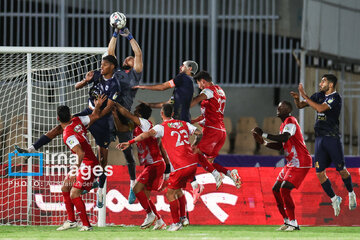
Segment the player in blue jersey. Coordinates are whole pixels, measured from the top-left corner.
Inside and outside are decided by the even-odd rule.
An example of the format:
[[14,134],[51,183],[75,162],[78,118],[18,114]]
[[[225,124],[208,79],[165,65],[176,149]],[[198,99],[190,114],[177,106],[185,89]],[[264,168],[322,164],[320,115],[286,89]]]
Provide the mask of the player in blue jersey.
[[[142,52],[137,42],[133,37],[128,28],[120,30],[116,28],[108,46],[108,54],[114,56],[115,56],[115,51],[118,34],[128,39],[134,53],[134,57],[130,56],[126,57],[122,64],[122,67],[115,72],[114,77],[121,88],[121,93],[117,102],[130,111],[133,103],[137,90],[132,87],[137,86],[142,78],[143,65]],[[114,117],[115,131],[119,141],[120,142],[128,141],[133,138],[131,129],[129,132],[129,120],[123,116],[114,107],[113,113]],[[131,147],[123,151],[127,162],[128,170],[130,177],[130,191],[128,199],[130,204],[134,203],[136,198],[133,189],[136,177],[136,166]]]
[[168,101],[163,102],[159,103],[149,103],[149,106],[153,108],[161,108],[164,103],[174,103],[174,119],[182,120],[187,122],[191,122],[190,110],[190,106],[193,96],[194,90],[194,86],[192,76],[198,71],[198,65],[195,61],[189,60],[184,62],[180,67],[180,72],[175,78],[165,82],[161,84],[153,85],[140,85],[133,87],[136,89],[146,89],[156,91],[162,91],[166,90],[170,88],[174,88],[173,94],[172,98]]
[[[295,103],[299,109],[309,106],[317,111],[317,117],[314,129],[315,129],[315,163],[316,173],[323,189],[330,198],[331,198],[335,216],[338,216],[340,212],[340,205],[342,201],[342,197],[335,195],[333,190],[330,181],[326,175],[326,170],[332,162],[341,176],[344,183],[349,193],[349,209],[352,210],[356,208],[357,204],[350,173],[347,170],[345,166],[344,155],[340,137],[339,122],[339,117],[341,110],[342,100],[340,95],[336,91],[335,86],[336,88],[337,79],[335,75],[331,74],[324,74],[319,85],[320,91],[308,98],[301,83],[298,88],[299,93],[291,92]],[[300,101],[299,96],[300,95],[306,100]]]

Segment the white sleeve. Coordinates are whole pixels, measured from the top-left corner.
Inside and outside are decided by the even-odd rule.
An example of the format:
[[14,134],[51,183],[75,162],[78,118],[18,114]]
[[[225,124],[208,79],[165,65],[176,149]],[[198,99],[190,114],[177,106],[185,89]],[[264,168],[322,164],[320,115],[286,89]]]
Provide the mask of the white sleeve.
[[156,138],[160,138],[164,136],[164,127],[162,125],[156,124],[158,125],[155,125],[152,129],[156,131],[156,135],[155,136]]
[[73,135],[69,136],[66,140],[66,143],[69,147],[71,149],[75,147],[76,145],[80,144],[76,137]]
[[187,124],[186,122],[188,129],[189,127],[189,131],[190,135],[194,134],[194,133],[196,130],[198,128],[193,125],[187,122]]
[[149,121],[143,118],[139,118],[140,122],[140,126],[139,126],[143,132],[145,132],[149,130],[151,126],[151,125]]
[[205,94],[207,98],[208,99],[212,98],[214,95],[213,91],[209,89],[206,88],[202,90],[200,94]]
[[90,123],[90,118],[87,114],[86,116],[79,116],[79,118],[83,125],[86,126]]
[[296,131],[296,125],[292,123],[288,123],[290,124],[286,124],[283,129],[283,133],[287,132],[290,133],[291,136],[295,135]]

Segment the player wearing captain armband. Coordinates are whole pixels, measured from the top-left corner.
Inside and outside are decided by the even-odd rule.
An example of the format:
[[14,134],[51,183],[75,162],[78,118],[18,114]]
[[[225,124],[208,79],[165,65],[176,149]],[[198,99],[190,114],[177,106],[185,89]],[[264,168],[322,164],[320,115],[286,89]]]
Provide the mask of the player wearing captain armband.
[[168,155],[172,168],[172,169],[168,183],[166,196],[170,205],[170,209],[172,217],[172,223],[168,230],[169,231],[176,231],[189,224],[188,220],[185,215],[185,197],[182,189],[186,187],[187,182],[189,182],[194,178],[196,171],[198,162],[197,157],[193,152],[188,137],[194,133],[197,137],[193,145],[197,145],[202,134],[196,127],[187,122],[173,119],[173,106],[170,104],[163,104],[160,114],[164,122],[155,126],[148,131],[141,134],[130,141],[121,143],[117,146],[121,149],[127,149],[132,143],[139,142],[152,137],[160,138],[162,139],[162,143]]
[[[153,202],[151,201],[150,196],[151,191],[157,191],[161,190],[162,182],[167,179],[164,175],[169,175],[170,169],[169,161],[166,153],[161,144],[159,149],[158,139],[151,137],[141,141],[137,142],[136,145],[138,149],[138,156],[140,165],[144,166],[142,173],[138,176],[133,189],[136,197],[147,214],[145,219],[141,227],[142,229],[149,228],[154,222],[155,224],[153,230],[165,229],[166,225],[157,210]],[[136,126],[132,134],[136,137],[142,133],[148,131],[153,127],[151,122],[148,120],[151,115],[152,109],[147,105],[142,103],[135,107],[134,115],[132,114],[126,109],[119,104],[115,105],[120,114],[132,121]],[[114,119],[115,122],[120,120],[118,119]],[[131,144],[134,140],[130,140]],[[120,145],[117,146],[119,149]]]
[[91,231],[92,229],[87,216],[85,205],[81,197],[82,190],[90,191],[94,180],[94,167],[98,165],[99,161],[93,152],[86,136],[87,132],[86,128],[94,123],[100,116],[100,107],[106,101],[106,96],[102,95],[96,102],[95,108],[91,115],[75,117],[71,118],[70,109],[66,106],[59,106],[57,110],[57,117],[63,130],[63,142],[70,148],[72,152],[78,156],[78,163],[74,166],[72,166],[74,172],[71,171],[65,179],[61,188],[68,217],[68,220],[64,222],[65,223],[56,230],[61,231],[77,227],[78,225],[75,218],[74,206],[76,207],[83,225],[79,231]]
[[[283,101],[279,103],[277,110],[277,115],[282,121],[280,128],[280,134],[275,135],[264,133],[261,128],[257,127],[252,130],[253,136],[258,143],[263,144],[267,147],[275,150],[279,150],[283,149],[287,163],[280,172],[274,185],[272,190],[277,204],[278,209],[284,220],[284,224],[276,230],[283,231],[289,231],[300,230],[299,226],[295,217],[295,205],[290,193],[294,187],[298,189],[312,166],[312,159],[306,147],[300,127],[295,117],[291,116],[292,108],[291,102]],[[274,142],[266,142],[263,138],[270,140]]]

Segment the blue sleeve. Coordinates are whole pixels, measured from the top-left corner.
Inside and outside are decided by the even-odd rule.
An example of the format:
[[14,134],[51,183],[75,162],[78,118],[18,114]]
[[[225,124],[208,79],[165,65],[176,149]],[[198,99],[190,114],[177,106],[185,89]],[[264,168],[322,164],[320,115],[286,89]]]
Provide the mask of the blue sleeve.
[[314,93],[310,98],[311,100],[317,103],[318,103],[318,93]]
[[132,72],[133,77],[134,75],[135,85],[139,85],[139,83],[142,77],[142,72],[138,73],[134,70],[133,69],[131,70]]
[[183,75],[179,74],[175,77],[174,82],[175,86],[178,87],[181,85],[182,81],[182,76]]
[[101,75],[100,71],[96,70],[95,69],[94,74],[92,78],[89,82],[90,83],[95,83],[99,82],[99,78],[100,80]]
[[111,87],[110,94],[109,92],[108,98],[112,100],[113,101],[118,102],[119,100],[120,95],[121,91],[120,86],[117,81],[116,78],[115,78],[113,83]]
[[337,94],[333,96],[328,98],[326,101],[326,104],[332,109],[333,109],[341,105],[341,99],[340,95]]

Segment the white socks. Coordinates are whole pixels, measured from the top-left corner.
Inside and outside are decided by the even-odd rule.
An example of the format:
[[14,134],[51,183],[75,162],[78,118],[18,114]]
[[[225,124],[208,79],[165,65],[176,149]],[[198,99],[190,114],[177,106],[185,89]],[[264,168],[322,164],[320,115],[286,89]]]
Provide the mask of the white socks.
[[130,187],[133,188],[135,184],[135,180],[130,180]]
[[27,149],[29,153],[32,153],[36,151],[33,145],[32,145]]
[[192,180],[191,185],[193,189],[194,190],[198,188],[199,186],[198,182],[197,181],[193,181]]

